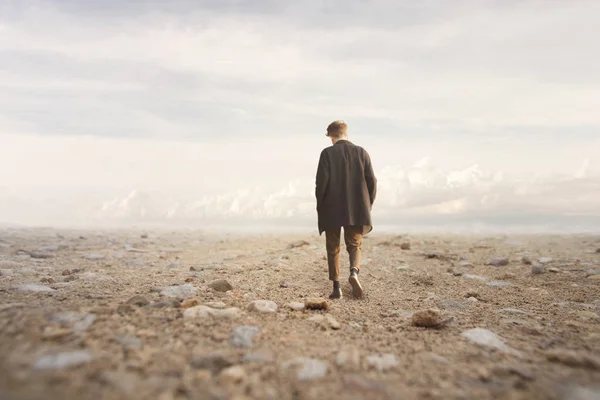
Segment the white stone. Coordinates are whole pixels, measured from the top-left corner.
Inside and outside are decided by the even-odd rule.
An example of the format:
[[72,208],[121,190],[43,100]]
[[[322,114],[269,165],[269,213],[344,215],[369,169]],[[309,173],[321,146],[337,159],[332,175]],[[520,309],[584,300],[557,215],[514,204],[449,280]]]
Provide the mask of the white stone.
[[253,344],[253,340],[256,335],[260,332],[260,328],[251,326],[247,326],[243,325],[235,328],[231,334],[231,342],[234,346],[238,347],[247,348],[252,348]]
[[288,369],[289,367],[293,367],[297,368],[297,373],[296,375],[299,380],[304,381],[318,379],[323,377],[326,375],[328,368],[326,363],[320,360],[304,357],[299,357],[288,361],[283,364],[283,369]]
[[305,310],[305,305],[304,303],[296,302],[292,302],[288,304],[288,307],[292,310],[297,311],[301,311]]
[[32,284],[25,284],[27,285],[22,285],[17,288],[19,291],[30,292],[54,292],[55,290],[47,286]]
[[255,300],[248,304],[247,309],[251,311],[262,313],[273,313],[277,312],[278,308],[277,304],[275,302],[268,300]]
[[519,355],[519,352],[511,348],[505,344],[501,338],[491,331],[487,329],[481,328],[476,328],[463,332],[461,335],[471,342],[480,345],[507,353],[517,355]]
[[80,365],[90,362],[92,358],[91,354],[86,351],[74,351],[70,352],[65,352],[54,354],[45,355],[38,359],[34,364],[34,368],[38,370],[63,369]]
[[179,285],[172,286],[165,288],[161,291],[161,295],[168,297],[177,298],[187,298],[196,296],[198,289],[190,284],[185,284]]
[[380,372],[387,371],[395,367],[399,364],[397,357],[393,354],[384,354],[382,355],[371,355],[366,358],[367,365],[374,368]]

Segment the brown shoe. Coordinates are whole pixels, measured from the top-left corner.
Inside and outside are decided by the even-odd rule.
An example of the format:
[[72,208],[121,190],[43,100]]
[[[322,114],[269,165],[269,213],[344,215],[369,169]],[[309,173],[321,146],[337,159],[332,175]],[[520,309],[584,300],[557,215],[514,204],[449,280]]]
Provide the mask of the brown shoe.
[[334,281],[333,287],[333,291],[332,292],[329,296],[330,299],[341,299],[342,297],[342,292],[339,283],[339,281]]
[[349,278],[349,282],[352,287],[353,292],[353,296],[356,298],[362,298],[363,294],[363,290],[359,280],[358,277],[357,272],[354,268],[351,270],[351,274]]

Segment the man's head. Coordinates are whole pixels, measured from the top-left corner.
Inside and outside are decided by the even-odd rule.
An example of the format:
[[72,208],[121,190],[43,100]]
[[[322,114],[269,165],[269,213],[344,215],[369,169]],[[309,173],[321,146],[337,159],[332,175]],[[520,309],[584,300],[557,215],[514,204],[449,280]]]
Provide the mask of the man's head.
[[341,120],[338,120],[333,122],[327,127],[327,131],[326,136],[330,137],[333,143],[337,142],[339,140],[347,138],[347,123]]

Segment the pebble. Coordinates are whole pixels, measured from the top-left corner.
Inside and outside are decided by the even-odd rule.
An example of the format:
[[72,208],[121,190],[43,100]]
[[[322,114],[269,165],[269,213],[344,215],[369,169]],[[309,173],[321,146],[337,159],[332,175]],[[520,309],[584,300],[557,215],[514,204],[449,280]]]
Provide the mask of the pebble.
[[206,369],[212,371],[213,373],[217,373],[224,369],[234,365],[233,361],[229,357],[224,354],[220,353],[210,353],[198,356],[193,358],[190,364],[193,368],[198,369]]
[[411,243],[409,242],[404,242],[400,244],[401,251],[402,250],[410,250],[411,248]]
[[288,307],[292,310],[297,311],[301,311],[305,310],[305,305],[304,303],[296,302],[292,302],[288,304]]
[[275,302],[268,300],[255,300],[247,305],[247,310],[250,311],[262,313],[273,313],[277,312],[278,308],[277,304]]
[[175,298],[187,298],[191,297],[196,296],[197,292],[197,288],[190,284],[184,284],[182,285],[178,285],[172,286],[165,288],[160,292],[163,296]]
[[236,365],[223,369],[219,375],[219,380],[221,384],[230,385],[235,384],[235,385],[243,383],[247,377],[245,370],[240,365]]
[[27,285],[22,285],[17,288],[17,290],[25,292],[54,292],[55,290],[47,286],[32,284],[25,284]]
[[90,362],[92,358],[91,354],[87,351],[73,351],[71,352],[65,352],[54,354],[50,354],[43,356],[36,361],[33,366],[35,370],[41,370],[64,369],[84,364]]
[[313,310],[327,310],[328,308],[328,303],[326,300],[322,299],[314,298],[313,298],[305,300],[305,305],[306,309]]
[[519,309],[511,308],[505,308],[500,310],[499,311],[499,312],[513,314],[525,315],[532,316],[533,314]]
[[509,265],[509,259],[507,258],[495,258],[491,260],[485,265],[489,265],[497,267]]
[[448,360],[444,357],[432,352],[422,352],[424,353],[419,353],[419,357],[425,361],[428,362],[433,362],[439,364],[443,364],[445,365],[450,364],[449,360]]
[[476,280],[485,281],[488,279],[485,277],[469,274],[465,274],[461,276],[463,277],[463,278]]
[[556,268],[549,268],[548,271],[553,273],[557,273],[561,272],[560,269]]
[[58,323],[71,329],[81,332],[86,330],[93,324],[96,319],[96,315],[92,314],[84,313],[80,313],[65,311],[53,315],[50,319],[51,322]]
[[473,343],[477,344],[503,352],[516,355],[519,355],[520,353],[506,345],[501,338],[491,331],[487,329],[481,328],[475,328],[463,332],[461,335],[469,341]]
[[[355,375],[344,375],[343,380],[345,387],[349,390],[353,392],[357,392],[363,395],[362,399],[363,398],[372,398],[379,399],[382,394],[384,398],[394,398],[388,395],[387,394],[386,388],[383,383],[368,379]],[[372,392],[373,398],[371,395]]]
[[216,291],[221,292],[225,292],[229,291],[233,289],[233,287],[227,280],[221,279],[212,282],[208,284],[208,288],[209,287]]
[[521,258],[521,262],[526,265],[531,265],[532,263],[531,259],[525,256],[524,256]]
[[561,396],[558,400],[600,400],[600,386],[592,387],[585,387],[572,384],[565,386],[561,387],[558,391]]
[[323,377],[327,374],[328,368],[327,364],[323,361],[316,359],[304,357],[299,357],[294,359],[287,361],[282,364],[282,368],[285,369],[292,367],[297,370],[296,375],[297,379],[302,381],[306,381],[318,379]]
[[531,271],[532,275],[534,275],[543,274],[545,271],[545,266],[541,264],[536,263],[531,266]]
[[252,326],[247,326],[243,325],[245,326],[240,326],[233,329],[230,339],[232,344],[236,347],[249,348],[253,348],[253,340],[256,335],[260,332],[260,328]]
[[600,370],[600,360],[590,354],[582,352],[577,352],[569,350],[557,350],[546,353],[546,356],[549,361],[563,364],[571,367],[595,370]]
[[139,306],[137,307],[142,307],[147,305],[150,304],[150,301],[144,297],[140,295],[136,295],[131,298],[127,301],[127,304],[134,305]]
[[444,319],[441,314],[439,310],[435,309],[428,309],[415,312],[412,317],[412,324],[418,327],[433,328],[441,328],[447,325],[453,318],[448,318]]
[[183,313],[183,317],[187,319],[206,318],[211,317],[215,319],[230,320],[236,319],[241,316],[241,310],[237,308],[218,309],[214,309],[210,307],[204,305],[200,305],[186,309]]
[[505,287],[510,286],[510,284],[509,282],[499,281],[492,281],[485,284],[490,287]]
[[368,366],[373,368],[380,372],[384,372],[389,370],[399,365],[399,362],[395,354],[385,354],[381,355],[377,355],[372,355],[367,357],[366,360]]
[[547,264],[552,262],[553,260],[553,258],[549,257],[543,257],[539,259],[538,258],[538,262],[542,264]]
[[336,357],[336,364],[340,367],[345,369],[356,370],[360,368],[360,353],[357,347],[352,346],[348,346],[341,349],[338,353]]

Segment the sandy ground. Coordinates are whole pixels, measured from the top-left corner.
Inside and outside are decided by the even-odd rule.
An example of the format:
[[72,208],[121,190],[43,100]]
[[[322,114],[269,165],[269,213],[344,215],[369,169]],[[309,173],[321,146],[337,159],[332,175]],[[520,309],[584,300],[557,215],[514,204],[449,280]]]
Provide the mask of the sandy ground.
[[[342,246],[343,300],[330,301],[323,238],[316,235],[273,236],[210,236],[200,232],[76,231],[0,229],[0,399],[546,399],[600,399],[600,236],[387,236],[374,233],[364,239],[360,277],[366,294],[362,300],[351,299],[346,270],[347,257]],[[414,312],[428,309],[442,324],[436,328],[415,326]],[[327,299],[328,310],[302,310],[303,304],[311,298]],[[508,265],[486,265],[494,258],[508,258]]]

